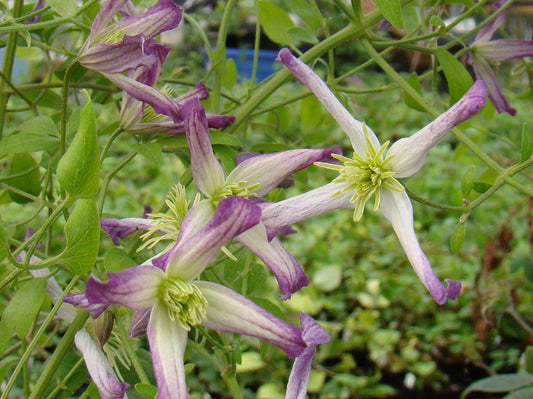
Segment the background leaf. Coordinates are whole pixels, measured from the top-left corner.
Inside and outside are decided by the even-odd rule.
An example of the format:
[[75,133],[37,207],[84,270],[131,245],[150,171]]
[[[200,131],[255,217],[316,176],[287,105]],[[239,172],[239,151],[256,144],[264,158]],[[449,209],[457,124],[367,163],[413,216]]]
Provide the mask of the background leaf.
[[266,35],[274,42],[280,44],[292,44],[293,40],[293,36],[288,31],[296,27],[289,15],[282,9],[276,5],[265,0],[259,0],[259,18]]

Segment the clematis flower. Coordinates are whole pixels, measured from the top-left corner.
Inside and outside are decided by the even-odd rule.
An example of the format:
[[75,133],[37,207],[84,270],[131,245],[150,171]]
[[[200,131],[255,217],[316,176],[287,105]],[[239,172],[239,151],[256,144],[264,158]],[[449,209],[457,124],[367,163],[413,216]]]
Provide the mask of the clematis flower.
[[[185,129],[191,153],[191,167],[193,178],[199,191],[208,198],[196,205],[197,219],[205,222],[211,218],[220,200],[228,196],[237,195],[258,202],[259,198],[267,194],[285,180],[285,178],[317,161],[324,160],[331,160],[331,154],[341,150],[336,146],[321,150],[307,149],[292,150],[250,157],[239,164],[226,176],[212,149],[206,115],[204,110],[197,99],[191,99],[182,106],[181,111],[185,121]],[[259,224],[236,237],[237,240],[256,254],[275,275],[284,299],[289,298],[291,294],[309,283],[307,277],[292,255],[286,250],[278,239],[268,240],[264,226]],[[197,229],[203,224],[199,223]]]
[[[498,113],[507,112],[511,115],[516,115],[516,109],[512,108],[500,88],[497,81],[496,76],[489,63],[498,63],[514,59],[533,56],[533,40],[504,39],[490,40],[496,30],[503,25],[508,9],[506,9],[488,24],[479,30],[469,52],[464,58],[466,62],[472,65],[477,79],[482,79],[487,87],[488,95],[495,107]],[[501,2],[496,2],[492,5],[497,9],[501,7]]]
[[320,166],[338,171],[340,176],[324,186],[277,203],[262,205],[262,222],[271,237],[285,226],[333,209],[344,208],[354,208],[354,221],[358,221],[362,216],[367,201],[374,195],[374,209],[380,208],[385,216],[391,223],[408,258],[416,273],[437,303],[443,305],[448,298],[454,299],[462,289],[459,281],[447,280],[447,288],[439,281],[419,244],[414,231],[412,204],[402,185],[397,179],[411,176],[423,166],[427,152],[453,127],[462,122],[478,111],[485,101],[485,88],[482,81],[477,81],[462,99],[435,120],[410,137],[399,140],[389,148],[389,141],[381,145],[375,133],[363,123],[353,118],[320,78],[308,66],[292,55],[288,49],[282,49],[279,53],[278,60],[284,63],[292,73],[314,93],[322,104],[338,123],[350,139],[354,150],[352,158],[336,155],[332,156],[341,161],[340,165],[320,163]]
[[191,327],[199,324],[217,331],[249,335],[273,344],[285,351],[289,357],[297,357],[298,369],[294,371],[297,380],[289,383],[290,391],[301,392],[302,388],[297,384],[307,380],[310,363],[308,356],[317,344],[328,341],[330,336],[313,320],[303,316],[301,329],[272,315],[231,289],[211,282],[196,280],[221,247],[233,237],[259,223],[260,213],[259,207],[241,197],[229,197],[220,200],[213,218],[197,231],[193,217],[185,217],[176,245],[161,256],[155,257],[141,265],[124,270],[118,273],[109,273],[109,281],[103,282],[91,277],[86,284],[85,295],[89,303],[106,305],[119,304],[134,310],[137,315],[148,315],[147,335],[158,388],[158,398],[188,398],[183,360],[187,339],[187,333]]

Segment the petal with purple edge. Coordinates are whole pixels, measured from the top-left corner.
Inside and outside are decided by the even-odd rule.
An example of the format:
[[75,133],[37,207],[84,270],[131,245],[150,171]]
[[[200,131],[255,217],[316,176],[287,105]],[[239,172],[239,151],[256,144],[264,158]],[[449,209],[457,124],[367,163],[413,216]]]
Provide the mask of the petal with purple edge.
[[409,198],[405,192],[398,192],[383,188],[381,191],[381,199],[380,206],[382,211],[385,216],[391,223],[409,261],[418,277],[426,287],[436,302],[440,305],[445,304],[448,298],[455,299],[460,292],[461,288],[461,283],[452,280],[448,280],[448,288],[444,286],[435,274],[415,235],[413,220],[413,210],[411,202]]
[[119,399],[123,398],[127,389],[129,389],[129,384],[123,382],[119,382],[108,361],[101,349],[85,330],[82,329],[77,332],[74,339],[76,346],[83,356],[88,372],[97,388],[102,399]]
[[[324,81],[308,66],[303,62],[297,58],[286,48],[281,49],[276,60],[283,63],[291,72],[298,79],[314,94],[321,103],[337,122],[350,139],[353,148],[359,155],[364,156],[367,149],[365,135],[362,123],[354,118],[331,91]],[[370,128],[366,127],[370,140],[376,148],[380,148],[379,141]]]
[[333,146],[323,150],[307,149],[301,149],[291,150],[251,157],[239,164],[227,177],[227,182],[239,183],[245,181],[250,185],[260,184],[252,189],[254,194],[261,197],[268,193],[282,182],[289,176],[319,161],[332,162],[336,160],[330,156],[333,153],[341,154],[342,152],[339,146]]
[[212,148],[208,124],[205,112],[198,99],[191,99],[180,108],[185,122],[185,129],[191,154],[191,168],[195,183],[200,191],[208,197],[212,197],[225,185],[225,177],[221,166],[215,156]]
[[100,220],[100,225],[103,230],[108,234],[115,245],[118,245],[118,239],[121,239],[137,231],[142,230],[147,230],[156,223],[152,220],[143,218],[125,218],[121,219],[111,218],[104,218]]
[[349,201],[353,194],[351,191],[336,195],[341,190],[345,188],[345,184],[332,182],[307,192],[276,203],[270,203],[260,204],[262,211],[261,221],[266,228],[269,241],[277,234],[289,225],[332,210],[342,208],[349,209],[355,206]]
[[293,325],[274,316],[243,296],[228,288],[214,283],[203,281],[194,282],[202,292],[208,303],[206,321],[201,324],[216,331],[241,334],[255,337],[275,345],[285,351],[289,357],[299,356],[306,346],[302,339],[300,329]]
[[90,45],[104,38],[106,30],[104,29],[107,25],[113,18],[121,9],[128,0],[107,0],[103,5],[100,10],[95,17],[91,26],[91,30],[89,35],[84,44],[83,48],[86,49]]
[[147,328],[150,317],[151,311],[152,308],[148,308],[142,311],[137,311],[139,310],[134,311],[131,317],[128,331],[128,335],[132,338],[146,333]]
[[490,61],[497,62],[501,62],[513,59],[533,56],[533,40],[500,39],[499,40],[495,40],[484,43],[476,44],[475,49],[476,54]]
[[468,119],[471,116],[479,111],[480,107],[485,104],[486,96],[486,91],[485,86],[482,80],[477,80],[462,98],[449,109],[438,117],[435,120],[413,135],[407,138],[403,138],[395,142],[388,151],[387,156],[392,156],[390,162],[390,166],[395,173],[395,177],[401,178],[410,176],[419,170],[424,164],[427,152],[452,128]]
[[286,393],[286,399],[305,399],[307,391],[307,387],[309,379],[312,361],[315,351],[316,345],[329,342],[331,338],[329,334],[311,317],[304,313],[300,313],[300,320],[302,331],[302,336],[307,346],[305,350],[296,358],[290,375]]
[[487,61],[483,58],[473,54],[472,60],[474,61],[472,65],[477,79],[482,79],[486,86],[488,95],[495,107],[498,113],[507,112],[512,116],[516,115],[516,110],[510,106],[509,102],[503,94],[500,88],[494,73]]
[[153,307],[147,329],[147,336],[152,357],[153,366],[158,388],[158,399],[185,399],[189,397],[186,386],[184,366],[184,354],[187,342],[187,331],[177,322],[173,322],[169,319],[166,308],[159,304]]
[[234,237],[257,224],[259,220],[261,211],[258,206],[241,197],[228,197],[220,200],[213,216],[206,225],[195,234],[189,235],[186,240],[179,240],[173,248],[168,251],[168,262],[166,271],[168,275],[186,281],[196,278],[205,268],[210,260],[215,256],[219,249]]
[[85,293],[77,293],[75,294],[68,295],[63,298],[63,302],[78,306],[88,311],[92,318],[95,319],[103,313],[107,309],[108,305],[97,303],[91,304],[86,297]]
[[100,281],[91,276],[86,283],[86,296],[91,304],[99,303],[108,305],[113,304],[118,304],[134,310],[143,310],[157,303],[159,286],[166,276],[161,269],[151,265],[143,265],[126,269],[117,273],[108,272],[109,281],[105,282]]
[[292,293],[297,292],[301,287],[309,285],[309,281],[305,273],[295,259],[283,246],[279,239],[275,238],[270,242],[268,241],[265,229],[263,225],[260,224],[248,230],[236,237],[238,241],[259,257],[272,272],[276,278],[281,291],[283,293],[282,300],[289,299]]
[[[481,28],[476,35],[475,42],[484,42],[489,41],[492,36],[496,31],[503,23],[505,20],[508,10],[504,10],[504,11],[500,13],[497,17],[486,25]],[[499,8],[502,6],[496,2],[492,3],[497,7],[495,8]]]

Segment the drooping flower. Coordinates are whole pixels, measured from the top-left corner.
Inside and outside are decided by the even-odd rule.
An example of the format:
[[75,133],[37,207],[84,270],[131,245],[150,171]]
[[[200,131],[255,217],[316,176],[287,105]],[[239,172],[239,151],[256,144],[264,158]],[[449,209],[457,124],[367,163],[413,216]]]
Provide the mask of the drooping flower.
[[[479,30],[469,52],[465,57],[465,61],[472,65],[477,79],[482,79],[486,85],[488,94],[498,113],[507,112],[511,115],[516,115],[516,109],[512,108],[502,92],[497,80],[496,76],[489,63],[498,63],[514,59],[533,56],[533,40],[504,39],[490,40],[495,32],[503,25],[508,9],[506,9],[488,24]],[[492,5],[497,9],[501,7],[502,2],[496,2]]]
[[[226,197],[235,195],[250,199],[256,202],[286,179],[287,177],[317,161],[331,160],[331,154],[341,150],[336,146],[321,150],[307,149],[298,149],[250,157],[239,164],[226,176],[212,149],[207,119],[203,108],[195,98],[185,103],[181,110],[185,123],[185,129],[191,153],[191,169],[198,190],[208,198],[198,204],[196,212],[200,214],[198,220],[208,221],[215,211],[220,200]],[[256,254],[275,275],[284,299],[289,298],[291,294],[309,283],[307,277],[292,255],[286,250],[278,239],[268,240],[264,226],[259,224],[235,238]]]
[[177,242],[170,250],[138,266],[129,268],[117,273],[109,273],[109,281],[103,282],[91,277],[86,284],[85,296],[89,303],[106,305],[119,304],[134,310],[137,315],[148,315],[148,322],[146,330],[158,387],[158,398],[188,398],[183,361],[188,332],[191,327],[199,324],[218,331],[250,335],[280,347],[290,357],[307,356],[296,361],[300,366],[296,373],[299,379],[290,383],[291,390],[302,390],[294,385],[308,378],[309,353],[317,344],[328,341],[329,337],[317,323],[303,316],[301,329],[272,315],[231,289],[211,282],[196,280],[221,247],[232,238],[259,223],[260,208],[243,198],[228,197],[220,200],[214,216],[201,229],[197,229],[193,214],[184,219]]
[[312,91],[349,137],[354,151],[352,158],[336,155],[332,155],[340,161],[340,165],[320,163],[321,166],[338,171],[340,176],[324,186],[277,203],[260,205],[263,209],[262,222],[272,238],[283,227],[329,210],[341,208],[354,208],[354,221],[361,219],[367,200],[375,196],[374,209],[380,208],[385,216],[391,223],[410,262],[416,273],[438,304],[444,304],[449,297],[453,299],[460,293],[461,283],[449,279],[447,288],[439,281],[419,244],[414,231],[412,203],[398,179],[410,176],[416,172],[423,166],[427,152],[453,127],[462,122],[478,111],[485,101],[485,88],[482,81],[477,81],[462,99],[435,120],[412,136],[399,140],[389,148],[389,141],[381,145],[375,133],[363,123],[353,118],[327,86],[308,66],[292,55],[288,49],[282,49],[278,57],[299,80]]

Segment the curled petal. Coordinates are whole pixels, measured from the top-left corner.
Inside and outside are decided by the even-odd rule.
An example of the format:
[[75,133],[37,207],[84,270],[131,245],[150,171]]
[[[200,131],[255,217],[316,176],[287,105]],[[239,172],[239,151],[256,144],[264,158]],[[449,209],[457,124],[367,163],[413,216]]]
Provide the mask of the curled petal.
[[217,331],[234,333],[252,336],[273,344],[285,351],[289,357],[299,356],[306,346],[301,336],[301,332],[297,327],[274,316],[243,296],[228,288],[214,283],[203,281],[194,282],[201,290],[208,303],[206,321],[201,324]]
[[279,239],[275,238],[269,242],[267,238],[266,231],[263,225],[259,224],[239,235],[236,239],[259,257],[272,272],[277,279],[280,289],[284,296],[280,298],[284,300],[290,298],[291,294],[297,291],[302,287],[308,285],[309,281],[305,273],[295,259],[283,246]]
[[410,176],[419,170],[424,164],[427,152],[452,128],[468,119],[471,116],[479,111],[480,107],[485,104],[486,96],[486,91],[485,86],[482,80],[477,80],[462,98],[449,109],[438,117],[432,122],[410,137],[400,139],[393,144],[388,152],[387,156],[393,156],[390,162],[390,166],[395,173],[395,177],[401,178]]
[[187,342],[187,331],[177,322],[172,322],[169,318],[164,305],[158,304],[152,310],[147,330],[147,336],[152,357],[153,366],[158,388],[158,399],[184,399],[189,398],[186,385],[184,366],[184,353]]
[[117,378],[103,352],[97,344],[84,329],[77,331],[74,340],[76,346],[83,356],[88,372],[96,386],[102,399],[122,399],[125,395],[125,391],[129,389],[129,384],[124,382],[120,383]]
[[476,44],[475,49],[476,54],[490,61],[497,62],[501,62],[513,59],[533,56],[533,40],[527,40],[498,39],[500,40],[495,40],[484,43]]
[[156,223],[154,221],[149,219],[141,218],[125,218],[121,219],[111,218],[104,218],[100,220],[101,228],[108,234],[115,245],[118,245],[118,239],[121,239],[137,231],[143,230],[147,230]]
[[219,249],[234,237],[259,223],[260,213],[260,207],[241,197],[228,197],[220,200],[213,216],[206,225],[195,234],[182,233],[187,239],[179,239],[175,246],[163,255],[167,260],[167,273],[184,281],[188,281],[197,277],[205,268],[210,260],[215,256]]
[[[367,148],[363,124],[352,116],[332,92],[323,80],[308,66],[296,57],[286,47],[279,52],[276,61],[281,62],[290,70],[292,74],[302,82],[317,98],[337,122],[350,139],[354,150],[361,156],[365,155]],[[370,128],[366,127],[369,138],[376,149],[380,147],[379,141]]]
[[411,201],[405,192],[397,192],[387,189],[381,189],[381,209],[386,218],[390,221],[403,248],[415,272],[419,278],[426,287],[436,302],[440,305],[445,304],[448,298],[455,299],[460,292],[461,288],[461,283],[453,280],[446,280],[449,286],[445,288],[434,272],[426,256],[420,246],[414,231],[413,218],[413,211]]
[[[475,38],[475,42],[485,42],[489,41],[492,36],[496,31],[497,29],[501,27],[505,20],[508,10],[508,8],[502,12],[493,20],[479,30]],[[498,9],[503,5],[498,2],[494,2],[493,5]]]
[[276,187],[288,177],[294,173],[307,167],[318,161],[334,162],[336,160],[330,156],[332,153],[343,154],[339,146],[333,146],[323,150],[305,149],[298,149],[250,157],[238,165],[228,176],[227,181],[237,183],[245,181],[252,185],[259,184],[259,186],[253,188],[253,192],[258,196],[263,196]]
[[149,307],[154,305],[158,300],[158,290],[161,283],[165,277],[163,271],[155,266],[147,265],[143,265],[126,269],[117,273],[108,272],[109,281],[105,282],[100,281],[91,276],[86,283],[86,296],[90,304],[118,304],[134,310],[144,310]]
[[329,334],[312,318],[308,314],[300,313],[300,320],[302,331],[302,336],[307,346],[305,350],[295,360],[288,382],[286,395],[285,399],[305,399],[307,391],[307,387],[309,379],[312,361],[317,345],[329,342],[331,338]]
[[83,47],[85,49],[90,45],[99,40],[104,38],[107,30],[105,29],[107,25],[113,18],[123,7],[127,0],[109,0],[104,3],[94,19],[92,24],[90,33]]
[[493,70],[485,59],[475,54],[472,57],[472,65],[477,79],[482,79],[487,88],[488,95],[495,107],[498,113],[507,112],[512,116],[516,115],[516,109],[512,108],[500,88]]
[[193,99],[188,101],[180,108],[185,122],[185,129],[191,153],[191,167],[194,180],[199,190],[206,196],[211,197],[215,195],[217,191],[223,187],[225,182],[225,177],[221,166],[215,156],[211,144],[208,124],[205,112],[198,99]]
[[63,302],[78,306],[88,311],[92,318],[95,319],[98,317],[107,309],[108,305],[97,303],[91,304],[84,293],[78,293],[74,294],[68,295],[63,298]]
[[262,211],[261,221],[266,228],[269,241],[277,234],[285,229],[289,225],[298,222],[334,209],[344,208],[349,209],[355,206],[349,201],[353,193],[349,191],[338,195],[339,191],[345,188],[344,183],[335,183],[333,182],[326,185],[307,192],[276,203],[270,203],[260,204]]

